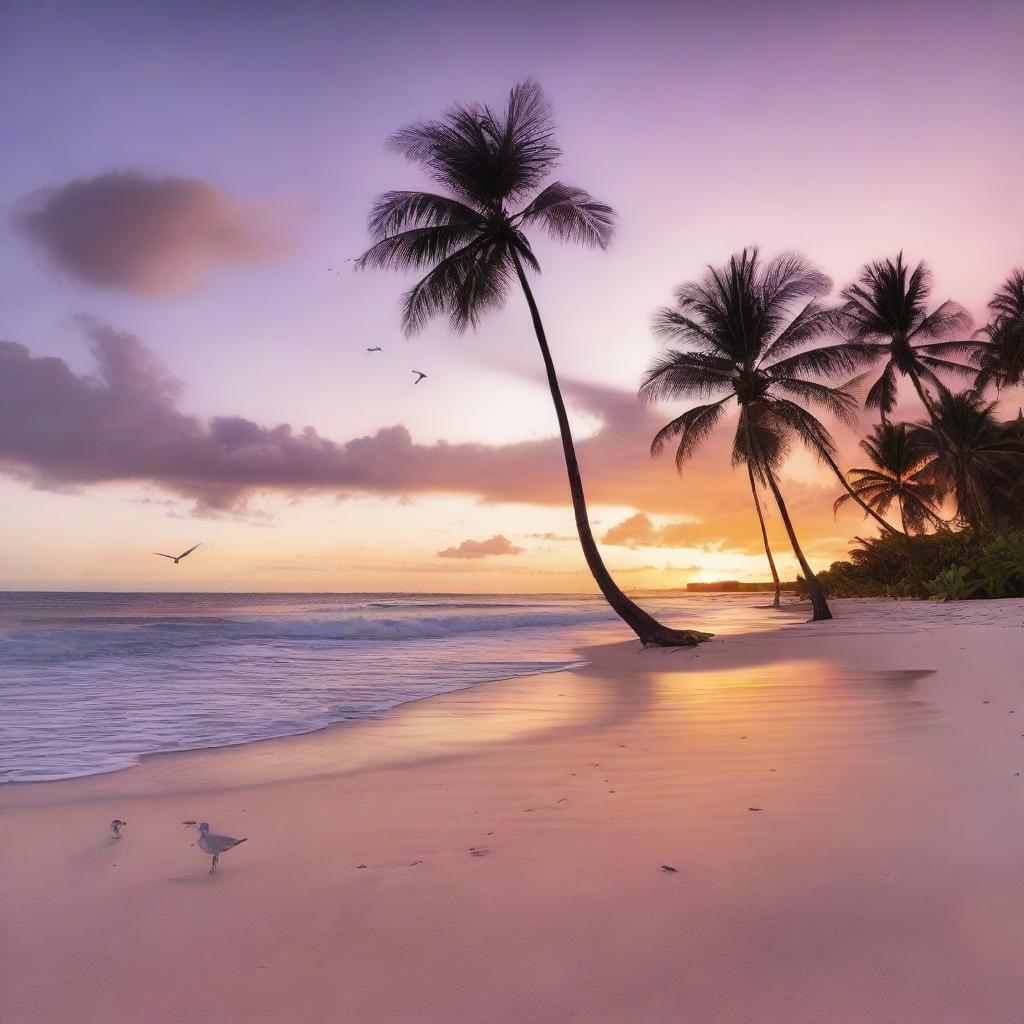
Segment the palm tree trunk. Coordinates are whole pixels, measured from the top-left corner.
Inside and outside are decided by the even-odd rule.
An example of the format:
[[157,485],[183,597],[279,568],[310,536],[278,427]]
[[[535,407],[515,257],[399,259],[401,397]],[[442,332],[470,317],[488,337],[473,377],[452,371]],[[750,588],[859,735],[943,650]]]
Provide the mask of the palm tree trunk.
[[829,453],[823,449],[817,449],[818,454],[832,470],[837,478],[851,498],[871,517],[882,527],[884,532],[895,534],[900,533],[872,508],[853,490],[846,477]]
[[672,629],[661,624],[627,597],[614,581],[603,562],[590,525],[580,471],[574,447],[569,421],[538,308],[517,254],[513,250],[512,257],[531,315],[536,335],[543,359],[550,392],[557,416],[577,530],[585,559],[595,581],[610,606],[635,633],[645,646],[692,646],[714,635],[700,631]]
[[751,491],[760,527],[763,542],[775,589],[774,593],[773,608],[779,608],[781,604],[781,591],[778,573],[770,547],[761,505],[757,492],[755,478],[752,466],[753,448],[748,419],[744,415],[744,426],[746,437],[747,456],[746,461]]
[[832,619],[832,615],[823,591],[815,575],[811,569],[800,547],[796,534],[781,493],[770,467],[764,466],[764,473],[774,496],[789,537],[794,553],[803,571],[813,609],[813,621]]
[[900,517],[904,535],[906,539],[909,569],[913,572],[915,566],[913,552],[912,542],[907,525],[905,509],[903,497],[899,495],[898,499],[900,511]]
[[934,427],[938,428],[938,424],[936,410],[933,401],[922,384],[918,375],[915,370],[911,369],[908,374],[917,393]]

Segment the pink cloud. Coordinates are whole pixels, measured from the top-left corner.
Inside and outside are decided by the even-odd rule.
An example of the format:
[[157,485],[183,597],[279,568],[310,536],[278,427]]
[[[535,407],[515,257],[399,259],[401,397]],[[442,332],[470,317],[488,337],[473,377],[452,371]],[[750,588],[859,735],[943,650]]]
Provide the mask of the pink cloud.
[[15,223],[45,254],[52,265],[77,280],[100,288],[114,288],[149,295],[171,294],[192,287],[217,268],[261,263],[280,257],[288,248],[280,218],[236,202],[210,184],[191,178],[151,178],[131,172],[115,172],[88,179],[81,179],[26,197],[15,215]]
[[512,544],[508,537],[498,534],[481,541],[469,539],[463,541],[457,546],[453,546],[438,552],[438,556],[443,558],[466,559],[474,559],[498,555],[514,555],[521,554],[525,549]]

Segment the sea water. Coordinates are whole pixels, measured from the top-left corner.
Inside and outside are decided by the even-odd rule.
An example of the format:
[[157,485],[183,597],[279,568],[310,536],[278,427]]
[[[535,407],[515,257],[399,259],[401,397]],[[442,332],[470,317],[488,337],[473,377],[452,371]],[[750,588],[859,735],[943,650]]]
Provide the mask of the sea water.
[[[599,596],[528,596],[368,594],[157,594],[0,593],[0,782],[53,780],[118,770],[151,753],[228,745],[313,731],[337,722],[375,716],[398,704],[492,680],[554,671],[579,663],[579,646],[632,638]],[[661,598],[644,603],[667,624],[728,631],[770,619],[765,594]]]

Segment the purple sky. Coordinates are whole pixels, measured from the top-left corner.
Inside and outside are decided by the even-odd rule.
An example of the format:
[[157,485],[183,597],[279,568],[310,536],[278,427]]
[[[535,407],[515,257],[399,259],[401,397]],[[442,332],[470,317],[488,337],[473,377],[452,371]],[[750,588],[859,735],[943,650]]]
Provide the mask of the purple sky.
[[[352,273],[346,261],[364,248],[367,204],[379,190],[416,185],[416,171],[382,148],[389,131],[463,100],[500,101],[514,80],[535,76],[555,102],[565,156],[560,175],[614,204],[621,217],[618,237],[607,255],[538,244],[545,272],[536,289],[564,377],[631,392],[654,349],[648,318],[679,283],[752,241],[768,252],[799,248],[843,285],[864,261],[904,250],[934,267],[937,300],[956,297],[981,318],[988,295],[1024,256],[1024,133],[1021,125],[1023,5],[1016,3],[361,4],[35,3],[10,1],[0,7],[0,88],[5,173],[0,178],[0,258],[5,282],[0,337],[25,347],[7,355],[49,382],[32,402],[19,376],[20,413],[0,417],[9,474],[0,484],[16,551],[0,560],[0,586],[170,586],[163,564],[111,569],[110,552],[126,543],[145,550],[202,535],[209,545],[190,583],[207,588],[489,588],[505,565],[556,565],[562,590],[586,586],[571,543],[544,550],[530,536],[569,534],[572,518],[548,493],[560,486],[557,465],[515,502],[472,457],[429,478],[376,484],[372,466],[354,481],[320,459],[305,479],[303,458],[273,447],[288,423],[291,437],[350,451],[353,440],[401,426],[413,445],[493,446],[502,465],[524,441],[544,446],[554,428],[525,314],[517,297],[475,336],[451,337],[443,322],[409,343],[398,335],[399,276]],[[684,488],[666,464],[650,467],[640,443],[650,412],[630,419],[638,450],[622,451],[622,497],[607,466],[594,469],[598,517],[609,528],[639,513],[656,519],[647,539],[709,514],[709,491],[740,487],[714,447]],[[105,368],[133,365],[147,383],[129,402],[132,418],[117,421],[137,450],[103,447],[117,402],[81,377],[97,373],[92,346],[104,331],[139,339]],[[708,565],[708,574],[763,575],[749,542],[757,524],[738,522],[678,544],[676,566]],[[837,555],[860,520],[833,522],[807,498],[806,522],[821,559]],[[504,537],[513,551],[468,560],[438,559],[437,551]],[[612,549],[621,569],[641,572],[660,543]],[[579,430],[595,431],[608,408],[578,392]],[[230,444],[249,429],[261,448],[240,469]],[[822,483],[799,459],[789,472],[795,489]],[[201,446],[204,476],[182,483],[182,465]],[[334,568],[327,578],[304,573],[329,547]],[[50,388],[57,376],[85,403],[72,408]],[[675,586],[686,577],[659,567],[644,583]],[[412,390],[412,366],[431,375]],[[91,449],[86,424],[103,425]]]

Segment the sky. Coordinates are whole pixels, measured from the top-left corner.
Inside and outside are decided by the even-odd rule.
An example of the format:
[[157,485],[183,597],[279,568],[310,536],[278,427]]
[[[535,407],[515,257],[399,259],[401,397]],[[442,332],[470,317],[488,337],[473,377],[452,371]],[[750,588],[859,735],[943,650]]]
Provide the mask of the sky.
[[[678,286],[747,245],[806,254],[842,288],[867,260],[904,253],[933,267],[936,300],[958,299],[983,323],[987,298],[1024,256],[1024,139],[1020,111],[1024,9],[1019,3],[431,3],[65,3],[0,0],[0,84],[4,171],[0,178],[0,502],[4,510],[0,589],[585,592],[593,588],[578,550],[550,404],[527,311],[519,294],[472,333],[453,335],[443,320],[408,341],[400,334],[399,301],[411,278],[351,268],[368,241],[365,214],[380,191],[422,186],[422,173],[384,147],[395,128],[442,113],[454,100],[501,103],[513,83],[533,76],[554,102],[564,156],[557,177],[586,188],[618,211],[618,233],[607,253],[535,240],[543,271],[534,286],[570,407],[595,530],[608,563],[627,588],[680,587],[693,580],[768,578],[744,472],[730,467],[726,426],[679,477],[669,457],[652,462],[646,447],[673,410],[640,406],[635,389],[657,347],[650,318]],[[831,514],[836,485],[804,454],[787,464],[782,485],[812,564],[824,567],[870,529],[858,513]],[[796,573],[776,514],[768,526],[783,574]],[[151,555],[200,542],[203,546],[179,567]],[[855,434],[837,429],[844,465],[857,464]],[[921,417],[908,393],[902,412]]]

